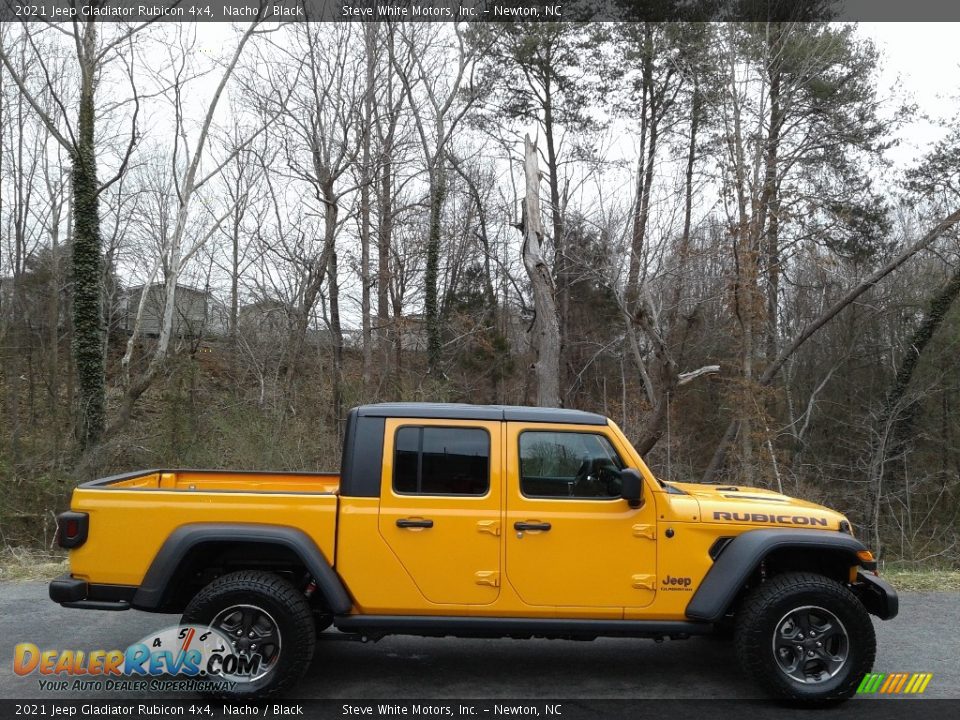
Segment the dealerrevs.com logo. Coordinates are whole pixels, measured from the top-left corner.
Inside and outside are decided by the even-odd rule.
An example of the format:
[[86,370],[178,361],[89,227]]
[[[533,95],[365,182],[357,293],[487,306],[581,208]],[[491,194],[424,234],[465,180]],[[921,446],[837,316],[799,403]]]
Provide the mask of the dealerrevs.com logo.
[[19,676],[39,675],[39,689],[50,691],[103,690],[130,691],[223,691],[232,689],[236,684],[251,682],[263,675],[264,658],[258,652],[238,652],[234,643],[219,630],[201,625],[183,625],[169,627],[146,637],[122,650],[43,649],[32,643],[18,643],[14,649],[13,670]]

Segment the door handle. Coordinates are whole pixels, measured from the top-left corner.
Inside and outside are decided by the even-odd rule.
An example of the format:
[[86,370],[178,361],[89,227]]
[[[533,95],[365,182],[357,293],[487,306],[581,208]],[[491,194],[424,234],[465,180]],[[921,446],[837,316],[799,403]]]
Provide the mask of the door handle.
[[552,526],[550,522],[527,522],[519,521],[514,524],[514,529],[521,532],[526,531],[549,531]]
[[434,524],[433,520],[429,519],[422,519],[402,518],[396,520],[396,526],[399,528],[432,528]]

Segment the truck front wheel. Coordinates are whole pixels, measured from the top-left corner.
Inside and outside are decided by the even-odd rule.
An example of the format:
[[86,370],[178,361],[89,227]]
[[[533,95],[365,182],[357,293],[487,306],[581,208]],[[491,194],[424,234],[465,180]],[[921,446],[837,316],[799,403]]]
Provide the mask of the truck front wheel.
[[222,663],[224,667],[239,668],[233,672],[222,671],[220,677],[210,676],[204,679],[214,682],[225,681],[232,684],[225,689],[208,694],[228,698],[265,698],[277,695],[290,688],[303,676],[313,656],[316,635],[311,608],[303,594],[283,578],[267,572],[239,571],[220,577],[201,590],[187,606],[180,623],[213,627],[231,643],[226,652],[237,660]]
[[852,696],[865,674],[872,670],[876,649],[874,629],[868,614],[858,599],[844,586],[823,576],[809,573],[786,573],[774,577],[753,590],[745,599],[737,615],[734,640],[736,653],[743,669],[773,695],[784,699],[817,702],[841,700]]

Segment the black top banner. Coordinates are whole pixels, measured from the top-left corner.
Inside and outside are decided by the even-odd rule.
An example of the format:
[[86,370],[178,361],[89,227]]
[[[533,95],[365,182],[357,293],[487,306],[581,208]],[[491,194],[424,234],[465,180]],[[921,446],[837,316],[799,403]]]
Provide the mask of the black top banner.
[[396,21],[435,22],[471,21],[484,22],[692,21],[697,22],[720,21],[960,21],[960,3],[950,0],[740,0],[208,0],[0,0],[0,21],[47,22],[99,21],[140,23],[149,21],[178,22],[230,21],[247,22],[259,18],[265,21],[368,22]]

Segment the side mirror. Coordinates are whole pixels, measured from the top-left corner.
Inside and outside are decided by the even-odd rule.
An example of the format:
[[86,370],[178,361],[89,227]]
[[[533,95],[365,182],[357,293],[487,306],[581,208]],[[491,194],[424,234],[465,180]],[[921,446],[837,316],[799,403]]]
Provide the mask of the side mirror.
[[641,474],[635,469],[631,468],[627,468],[621,471],[622,488],[621,495],[628,503],[631,508],[635,508],[641,506],[643,491],[643,480]]

